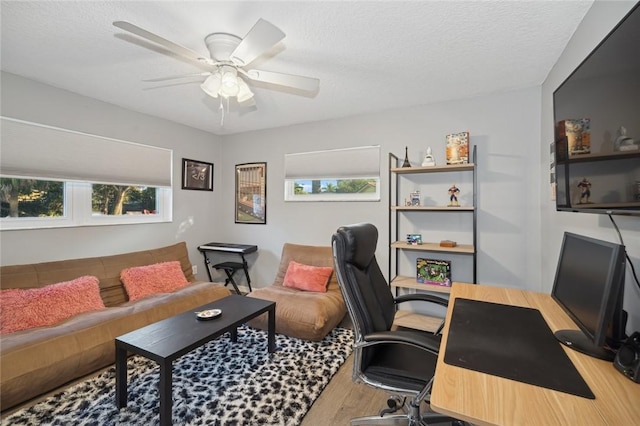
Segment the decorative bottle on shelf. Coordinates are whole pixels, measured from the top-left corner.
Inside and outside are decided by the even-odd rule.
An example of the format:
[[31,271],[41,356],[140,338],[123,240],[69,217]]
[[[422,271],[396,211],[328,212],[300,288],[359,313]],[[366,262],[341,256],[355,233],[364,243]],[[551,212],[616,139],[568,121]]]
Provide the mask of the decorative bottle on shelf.
[[403,168],[407,167],[411,167],[411,165],[408,159],[408,147],[405,147],[405,156],[404,161],[402,165]]

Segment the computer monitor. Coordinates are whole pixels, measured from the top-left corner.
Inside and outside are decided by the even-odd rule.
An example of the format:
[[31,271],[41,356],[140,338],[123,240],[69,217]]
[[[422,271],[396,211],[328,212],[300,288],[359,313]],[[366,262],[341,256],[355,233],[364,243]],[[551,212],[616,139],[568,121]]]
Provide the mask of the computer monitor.
[[552,294],[553,299],[558,303],[581,330],[558,330],[554,334],[559,341],[571,348],[591,356],[612,361],[616,353],[610,349],[617,348],[625,337],[626,315],[622,308],[624,290],[625,248],[621,245],[571,233],[565,232],[558,263]]

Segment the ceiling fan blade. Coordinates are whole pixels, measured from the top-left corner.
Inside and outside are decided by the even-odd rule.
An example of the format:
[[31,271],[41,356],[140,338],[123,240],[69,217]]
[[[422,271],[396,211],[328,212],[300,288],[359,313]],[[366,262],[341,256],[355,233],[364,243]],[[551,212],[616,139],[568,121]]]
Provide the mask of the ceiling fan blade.
[[289,87],[309,92],[314,92],[318,90],[319,86],[319,79],[296,75],[287,74],[275,72],[259,70],[252,70],[246,71],[239,69],[237,70],[252,80]]
[[285,37],[285,33],[275,26],[264,19],[259,19],[231,54],[230,59],[239,66],[245,66],[254,60]]
[[146,82],[159,82],[177,79],[192,77],[202,77],[210,75],[212,73],[207,72],[203,72],[201,73],[196,73],[177,75],[163,77],[148,79],[144,79],[141,81]]
[[206,64],[211,64],[211,59],[203,56],[196,52],[150,32],[126,21],[116,21],[112,24],[119,28],[139,36],[162,46],[179,55],[195,61],[202,62]]

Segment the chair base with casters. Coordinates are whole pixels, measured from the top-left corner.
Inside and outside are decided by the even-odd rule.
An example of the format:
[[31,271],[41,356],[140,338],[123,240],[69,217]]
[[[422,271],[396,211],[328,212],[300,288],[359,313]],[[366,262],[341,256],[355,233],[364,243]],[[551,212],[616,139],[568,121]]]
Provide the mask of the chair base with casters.
[[[466,424],[448,416],[422,409],[422,405],[428,406],[440,345],[440,335],[417,330],[391,330],[398,305],[410,301],[418,301],[447,306],[449,301],[441,297],[420,293],[394,297],[376,261],[375,253],[379,231],[371,224],[363,223],[340,227],[332,238],[332,246],[336,276],[354,328],[353,380],[390,393],[395,396],[389,399],[389,409],[382,410],[381,415],[352,419],[351,425],[391,424],[420,425],[448,423],[453,424]],[[403,413],[397,413],[401,407]]]
[[[413,346],[409,347],[392,343],[385,344],[385,337],[382,333],[380,336],[372,336],[372,342],[360,345],[356,344],[354,364],[354,381],[379,389],[385,390],[391,394],[387,402],[388,408],[381,410],[379,414],[351,419],[351,426],[362,425],[412,425],[457,424],[464,425],[464,423],[445,415],[426,410],[428,405],[435,369],[437,354],[425,354],[423,350]],[[365,369],[360,365],[355,365],[358,361],[358,351],[368,346],[372,346],[377,344],[380,349]],[[426,384],[411,375],[432,377]],[[415,332],[399,330],[390,332],[410,335]],[[407,370],[406,361],[413,363],[413,368]],[[411,353],[408,357],[407,350]]]

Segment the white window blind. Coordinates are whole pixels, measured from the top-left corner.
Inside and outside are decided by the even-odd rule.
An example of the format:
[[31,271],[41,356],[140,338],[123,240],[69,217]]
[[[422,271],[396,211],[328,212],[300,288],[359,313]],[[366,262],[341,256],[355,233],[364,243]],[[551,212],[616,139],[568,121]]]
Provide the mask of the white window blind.
[[172,150],[129,142],[3,117],[1,121],[0,172],[6,176],[45,178],[57,180],[76,181],[111,184],[162,187],[171,187],[172,179]]
[[289,154],[285,154],[285,180],[302,179],[333,178],[347,179],[360,178],[380,178],[380,146],[359,147]]

